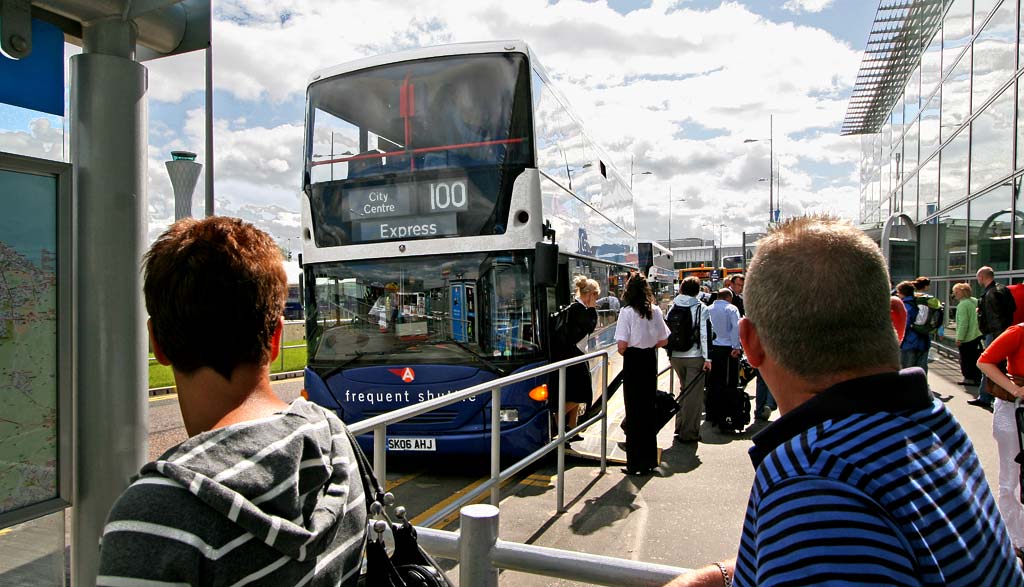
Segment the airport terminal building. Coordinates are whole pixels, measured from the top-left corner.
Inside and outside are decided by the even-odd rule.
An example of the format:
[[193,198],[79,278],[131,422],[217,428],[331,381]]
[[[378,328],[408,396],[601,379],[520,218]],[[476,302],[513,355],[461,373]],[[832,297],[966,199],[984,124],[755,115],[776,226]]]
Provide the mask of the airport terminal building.
[[[881,0],[843,126],[843,135],[861,135],[861,177],[860,223],[882,245],[895,282],[922,274],[933,278],[933,293],[949,304],[951,284],[968,280],[980,294],[973,277],[978,268],[988,264],[996,270],[999,282],[1024,282],[1024,220],[1019,194],[1024,173],[1024,87],[1020,87],[1024,53],[1020,32],[1024,24],[1019,0]],[[954,335],[947,327],[946,338]]]

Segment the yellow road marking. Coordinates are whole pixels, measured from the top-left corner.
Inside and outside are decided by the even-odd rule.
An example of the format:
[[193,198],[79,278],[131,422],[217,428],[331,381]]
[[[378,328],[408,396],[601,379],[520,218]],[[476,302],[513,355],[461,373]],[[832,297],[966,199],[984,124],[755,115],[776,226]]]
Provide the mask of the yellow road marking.
[[[457,510],[451,513],[432,526],[435,529],[443,529],[458,519],[461,512]],[[481,503],[490,499],[490,492],[486,492],[471,501],[470,504],[476,504]],[[499,484],[499,495],[501,490],[514,480],[514,478],[508,478]],[[479,485],[488,480],[486,477],[473,485]],[[445,500],[450,504],[452,500]]]
[[411,519],[412,525],[419,525],[425,520],[466,494],[487,481],[487,478],[481,478],[460,489],[447,498],[429,508],[417,516]]
[[6,535],[7,534],[13,531],[13,529],[11,528],[3,528],[5,529],[0,529],[0,536]]
[[386,491],[391,491],[396,488],[422,475],[424,473],[422,472],[413,473],[402,477],[394,481],[386,481]]

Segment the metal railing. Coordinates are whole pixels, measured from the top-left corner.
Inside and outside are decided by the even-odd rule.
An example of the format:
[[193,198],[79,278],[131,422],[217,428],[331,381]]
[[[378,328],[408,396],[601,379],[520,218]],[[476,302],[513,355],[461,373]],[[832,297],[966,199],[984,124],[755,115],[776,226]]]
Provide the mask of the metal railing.
[[[600,473],[605,473],[607,466],[607,437],[608,361],[609,350],[601,350],[476,385],[472,387],[383,414],[349,425],[353,434],[373,433],[373,468],[378,479],[386,479],[386,430],[388,426],[487,392],[491,392],[491,424],[490,479],[434,514],[421,524],[428,527],[442,520],[462,506],[490,489],[490,504],[498,506],[500,484],[553,450],[557,450],[556,505],[557,512],[564,512],[564,478],[565,440],[600,420],[601,440]],[[559,433],[556,438],[504,470],[500,469],[501,391],[503,387],[538,377],[558,370],[559,392],[557,413]],[[565,367],[595,359],[601,361],[601,408],[598,413],[569,431],[565,431]]]
[[460,532],[451,532],[426,528],[417,528],[419,542],[428,551],[439,557],[460,561],[459,584],[476,587],[496,587],[498,583],[498,570],[504,569],[582,582],[587,584],[626,587],[660,587],[690,569],[505,541],[498,539],[499,523],[499,509],[491,505],[479,504],[462,507],[460,518]]

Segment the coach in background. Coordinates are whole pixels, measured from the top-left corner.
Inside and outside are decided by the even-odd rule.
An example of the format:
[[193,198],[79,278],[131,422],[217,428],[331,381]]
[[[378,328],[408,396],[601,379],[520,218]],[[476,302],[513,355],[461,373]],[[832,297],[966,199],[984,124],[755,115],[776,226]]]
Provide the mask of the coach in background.
[[342,422],[331,412],[299,398],[287,405],[276,396],[269,381],[269,366],[280,349],[287,284],[280,251],[271,236],[238,219],[211,217],[178,221],[156,240],[144,259],[144,290],[152,349],[159,363],[172,366],[185,428],[190,438],[142,468],[141,477],[129,486],[112,507],[102,538],[98,586],[312,585],[355,586],[359,573],[368,517],[356,458]]
[[[886,264],[876,243],[847,222],[825,217],[806,217],[787,221],[762,240],[749,268],[745,319],[740,323],[741,338],[749,360],[775,392],[782,416],[754,437],[750,455],[756,469],[737,558],[688,573],[669,583],[673,587],[734,585],[741,587],[832,585],[969,586],[1024,585],[1024,578],[970,439],[949,412],[929,391],[924,373],[915,367],[900,372],[897,339],[889,317],[889,285]],[[820,332],[831,332],[828,344],[821,344]]]

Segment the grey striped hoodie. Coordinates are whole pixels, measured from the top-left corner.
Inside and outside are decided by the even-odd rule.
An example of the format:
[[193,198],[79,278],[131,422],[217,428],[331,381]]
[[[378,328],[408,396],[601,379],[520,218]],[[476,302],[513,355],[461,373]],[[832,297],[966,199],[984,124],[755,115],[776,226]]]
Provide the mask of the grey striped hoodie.
[[140,476],[113,505],[102,538],[98,586],[151,586],[155,587],[208,585],[321,586],[354,585],[360,565],[366,526],[366,506],[357,464],[341,421],[332,413],[299,397],[286,410],[268,418],[238,424],[196,435],[142,468]]

